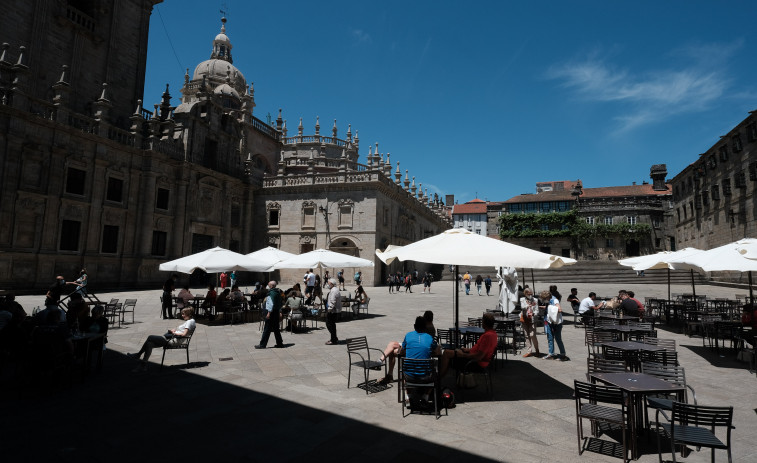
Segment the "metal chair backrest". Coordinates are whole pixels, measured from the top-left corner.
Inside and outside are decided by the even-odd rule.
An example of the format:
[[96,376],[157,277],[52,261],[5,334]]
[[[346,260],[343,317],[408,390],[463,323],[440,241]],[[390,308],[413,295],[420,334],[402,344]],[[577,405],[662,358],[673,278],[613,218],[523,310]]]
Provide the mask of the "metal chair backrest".
[[644,344],[652,345],[660,347],[663,347],[666,351],[671,352],[676,352],[676,342],[674,339],[670,339],[644,336],[643,341]]
[[733,411],[733,407],[703,406],[678,402],[674,402],[673,405],[671,421],[675,423],[680,423],[686,425],[717,427],[728,427],[729,436],[732,425]]
[[135,306],[137,302],[137,299],[126,299],[123,304],[124,307]]
[[188,348],[190,342],[195,330],[190,330],[185,336],[181,336],[173,338],[176,342],[171,342],[166,345],[164,349],[184,349]]
[[584,400],[593,404],[599,403],[622,405],[625,409],[627,403],[627,399],[622,389],[615,386],[606,386],[583,382],[576,380],[574,382],[575,398],[580,401]]
[[480,318],[470,318],[469,316],[468,321],[468,326],[470,326],[481,327],[482,319]]
[[587,373],[593,373],[604,372],[609,373],[626,372],[628,371],[626,362],[621,360],[616,360],[593,357],[589,357],[587,360]]
[[685,371],[683,367],[674,365],[667,365],[659,363],[649,362],[641,362],[641,369],[642,373],[648,374],[678,386],[686,386],[686,382]]
[[[409,358],[402,356],[404,357],[399,357],[400,367],[400,371],[405,375],[409,374],[414,375],[409,378],[405,377],[407,386],[434,385],[435,378],[433,374],[436,370],[435,359],[415,359]],[[428,377],[427,380],[421,380],[420,376]],[[421,375],[415,374],[420,373]]]
[[358,352],[363,351],[368,351],[368,346],[367,339],[364,335],[363,337],[359,337],[347,339],[347,345],[348,353]]

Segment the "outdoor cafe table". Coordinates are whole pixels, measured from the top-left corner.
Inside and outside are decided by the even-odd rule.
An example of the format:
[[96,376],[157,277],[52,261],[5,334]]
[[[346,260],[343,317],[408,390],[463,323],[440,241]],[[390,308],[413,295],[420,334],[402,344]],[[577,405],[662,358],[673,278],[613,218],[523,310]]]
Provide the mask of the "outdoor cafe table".
[[607,347],[623,351],[624,355],[623,356],[630,370],[638,371],[640,364],[640,356],[642,352],[654,352],[665,351],[664,347],[631,341],[602,342],[603,352]]
[[650,327],[633,326],[629,325],[622,325],[616,324],[614,325],[600,325],[596,327],[596,330],[605,331],[609,331],[615,333],[619,333],[622,337],[624,341],[628,341],[629,337],[632,333],[649,333],[653,331]]
[[598,381],[604,384],[618,387],[628,393],[630,400],[629,408],[631,412],[632,422],[630,426],[632,430],[631,446],[633,459],[638,459],[639,455],[637,442],[638,432],[644,430],[645,421],[644,417],[645,405],[645,396],[651,394],[676,394],[676,401],[683,401],[685,387],[647,374],[631,372],[621,373],[597,373],[590,373],[591,380],[594,384]]
[[464,338],[463,345],[468,345],[471,337],[472,339],[474,335],[481,335],[486,331],[480,327],[468,326],[470,327],[462,327],[458,329],[454,328],[455,327],[450,328],[450,331],[454,331],[457,330]]
[[638,317],[616,315],[600,310],[600,312],[594,316],[596,317],[594,318],[610,319],[615,321],[615,323],[621,325],[626,323],[630,320],[634,321],[638,321]]

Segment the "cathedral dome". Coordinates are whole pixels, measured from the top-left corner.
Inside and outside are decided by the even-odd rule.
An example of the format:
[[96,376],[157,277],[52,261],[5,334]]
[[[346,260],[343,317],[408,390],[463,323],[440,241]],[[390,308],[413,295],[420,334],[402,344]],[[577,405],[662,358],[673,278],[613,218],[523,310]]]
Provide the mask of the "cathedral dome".
[[225,83],[220,85],[214,89],[214,93],[218,95],[227,95],[235,97],[237,99],[239,99],[239,93],[227,83]]
[[208,81],[225,81],[228,72],[232,82],[236,88],[245,88],[247,85],[244,75],[230,62],[222,59],[211,59],[199,63],[195,68],[192,80],[201,80],[203,76],[207,77]]

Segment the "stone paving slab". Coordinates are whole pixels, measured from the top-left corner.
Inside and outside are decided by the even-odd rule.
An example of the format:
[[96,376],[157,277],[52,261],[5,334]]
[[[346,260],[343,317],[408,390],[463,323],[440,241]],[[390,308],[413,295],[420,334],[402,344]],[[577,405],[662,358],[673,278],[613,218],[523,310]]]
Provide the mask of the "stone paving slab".
[[[180,322],[159,319],[159,290],[102,294],[100,298],[137,298],[136,323],[110,329],[104,369],[70,385],[40,384],[21,390],[5,387],[0,401],[4,416],[13,417],[0,425],[6,454],[20,458],[7,461],[116,461],[141,459],[174,458],[187,448],[189,462],[204,459],[239,461],[288,461],[308,458],[312,460],[419,461],[618,462],[619,458],[588,452],[578,456],[572,380],[585,380],[586,356],[582,329],[573,328],[567,315],[563,335],[570,363],[514,356],[499,365],[494,378],[494,400],[488,400],[483,390],[465,391],[465,401],[436,421],[432,415],[413,414],[403,419],[395,384],[372,395],[357,387],[347,388],[347,358],[345,345],[325,346],[328,334],[323,323],[305,333],[282,333],[287,349],[254,350],[261,335],[258,322],[230,325],[199,323],[190,348],[190,366],[186,368],[184,352],[168,351],[163,370],[159,366],[161,352],[155,350],[148,373],[131,374],[134,363],[123,354],[137,351],[148,334],[161,334]],[[679,357],[700,404],[734,405],[733,461],[754,462],[757,455],[757,444],[752,437],[757,426],[757,380],[729,350],[721,355],[702,346],[701,337],[688,338],[663,326],[658,336],[677,340]],[[372,347],[383,349],[389,341],[400,340],[424,310],[434,310],[437,329],[452,326],[452,283],[436,282],[432,294],[424,294],[418,286],[414,293],[389,294],[386,287],[366,288],[371,298],[371,316],[337,323],[339,339],[366,335]],[[496,297],[460,295],[460,320],[479,315],[496,304]],[[606,284],[566,284],[559,287],[564,296],[575,285],[581,298],[591,290],[603,295],[617,294],[619,286]],[[668,291],[665,285],[625,285],[640,297],[663,297]],[[731,297],[743,290],[703,285],[696,292],[713,297]],[[17,298],[28,311],[43,300],[40,295]],[[690,454],[684,461],[708,461],[708,450]],[[657,462],[656,453],[645,453],[638,461]],[[546,336],[539,330],[540,351],[547,352]],[[690,293],[690,286],[674,285],[672,292]],[[354,370],[352,381],[362,379],[362,371]],[[537,289],[545,289],[548,283],[537,282]],[[372,372],[371,379],[378,379],[382,373]],[[445,381],[452,386],[451,374]]]

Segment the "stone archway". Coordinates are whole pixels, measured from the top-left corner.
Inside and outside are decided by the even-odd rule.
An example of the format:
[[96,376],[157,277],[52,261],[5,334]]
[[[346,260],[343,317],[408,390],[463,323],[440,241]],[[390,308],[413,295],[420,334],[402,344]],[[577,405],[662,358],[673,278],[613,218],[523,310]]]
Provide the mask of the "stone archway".
[[345,254],[356,257],[359,257],[359,249],[352,240],[348,238],[340,237],[332,240],[329,246],[329,250]]

